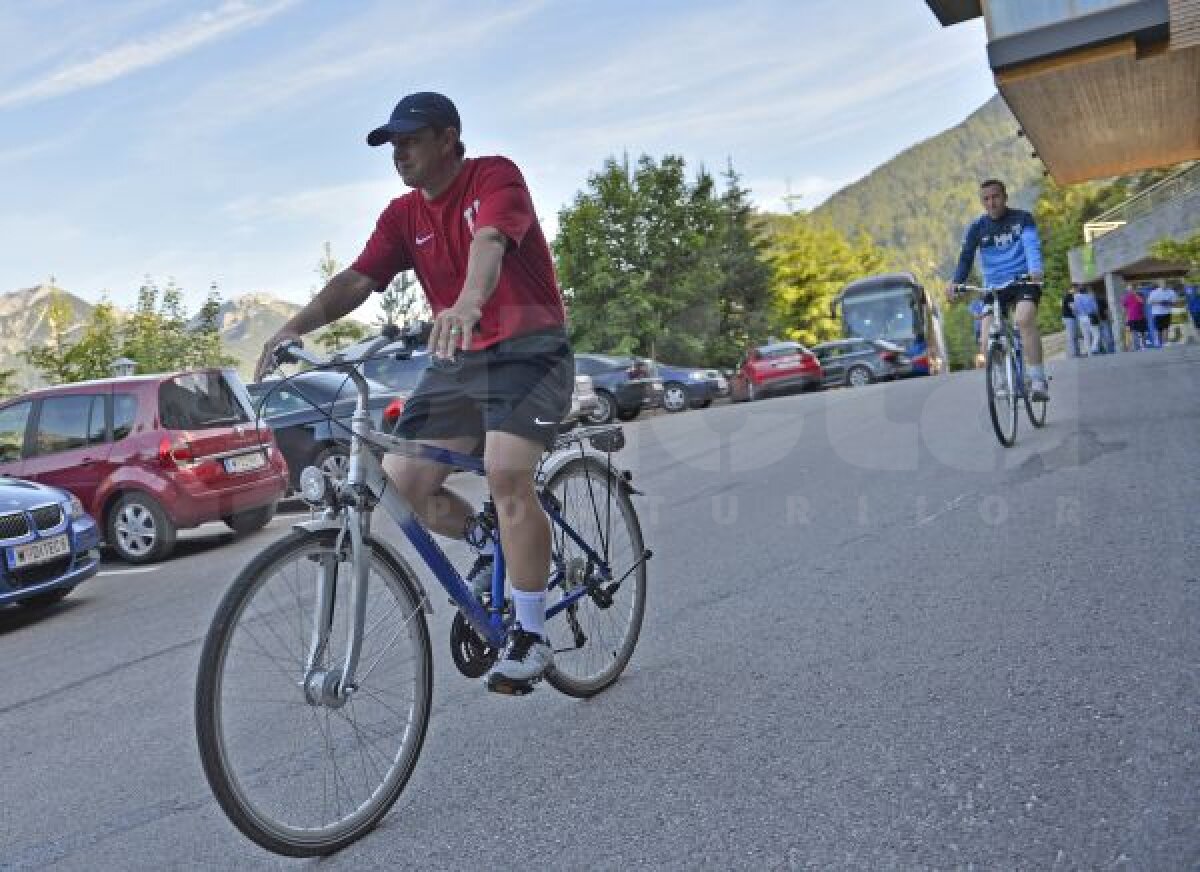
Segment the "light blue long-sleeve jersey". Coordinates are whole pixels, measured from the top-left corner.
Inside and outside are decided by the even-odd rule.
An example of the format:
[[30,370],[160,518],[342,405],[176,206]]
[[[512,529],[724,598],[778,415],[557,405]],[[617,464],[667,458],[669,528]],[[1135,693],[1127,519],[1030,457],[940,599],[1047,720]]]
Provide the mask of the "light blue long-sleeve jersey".
[[957,284],[964,282],[968,276],[977,249],[979,250],[985,287],[996,287],[1022,276],[1044,271],[1038,230],[1032,214],[1022,210],[1009,209],[1000,220],[994,221],[985,213],[972,223],[966,232],[953,281]]

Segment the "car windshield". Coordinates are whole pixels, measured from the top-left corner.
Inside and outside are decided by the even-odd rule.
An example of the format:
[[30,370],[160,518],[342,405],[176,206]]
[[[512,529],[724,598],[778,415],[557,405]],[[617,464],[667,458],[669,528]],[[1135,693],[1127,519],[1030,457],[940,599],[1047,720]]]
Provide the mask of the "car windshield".
[[878,338],[911,340],[915,337],[912,294],[912,290],[906,287],[882,289],[845,298],[843,302],[843,319],[846,332],[869,340]]
[[243,400],[241,392],[230,383],[230,375],[223,372],[203,371],[177,376],[162,383],[159,389],[159,408],[162,425],[165,429],[197,430],[230,426],[251,422],[251,410]]

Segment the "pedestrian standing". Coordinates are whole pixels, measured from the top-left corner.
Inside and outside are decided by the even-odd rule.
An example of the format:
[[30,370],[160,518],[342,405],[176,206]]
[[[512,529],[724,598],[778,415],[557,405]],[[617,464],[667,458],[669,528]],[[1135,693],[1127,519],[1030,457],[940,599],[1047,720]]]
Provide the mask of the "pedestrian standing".
[[1120,301],[1124,309],[1126,322],[1130,331],[1130,346],[1133,351],[1141,351],[1146,347],[1147,337],[1146,338],[1147,325],[1144,306],[1142,298],[1134,288],[1129,287]]
[[1200,288],[1194,285],[1189,285],[1184,288],[1189,326],[1189,341],[1200,342]]
[[1111,321],[1111,315],[1106,293],[1096,294],[1098,324],[1100,340],[1101,353],[1110,354],[1115,352],[1115,345]]
[[1078,327],[1073,307],[1075,296],[1074,290],[1078,287],[1073,285],[1072,289],[1066,291],[1063,296],[1061,306],[1061,316],[1066,336],[1066,343],[1069,356],[1074,358],[1080,356],[1080,351],[1078,339]]
[[1096,302],[1089,288],[1083,286],[1075,296],[1073,308],[1075,315],[1083,336],[1084,346],[1090,356],[1098,353],[1099,331],[1094,328],[1094,320],[1098,323]]
[[1163,348],[1167,345],[1172,309],[1177,300],[1176,292],[1167,286],[1159,284],[1147,297],[1147,302],[1150,307],[1150,314],[1153,320],[1155,331],[1158,335],[1158,347]]

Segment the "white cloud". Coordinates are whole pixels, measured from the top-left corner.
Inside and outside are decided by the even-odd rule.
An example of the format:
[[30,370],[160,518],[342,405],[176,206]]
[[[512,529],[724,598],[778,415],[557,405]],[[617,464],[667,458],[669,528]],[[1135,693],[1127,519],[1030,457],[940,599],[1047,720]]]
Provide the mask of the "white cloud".
[[346,215],[372,215],[380,213],[391,197],[398,196],[399,190],[390,191],[377,180],[334,185],[275,195],[258,195],[239,198],[226,204],[221,211],[235,223],[234,229],[241,231],[284,222],[318,220],[343,221]]
[[260,5],[242,0],[227,0],[220,7],[193,17],[181,24],[153,35],[126,43],[109,50],[90,60],[66,66],[45,77],[0,94],[0,108],[49,99],[104,84],[137,71],[163,63],[228,34],[263,23],[294,4],[297,0],[278,0]]

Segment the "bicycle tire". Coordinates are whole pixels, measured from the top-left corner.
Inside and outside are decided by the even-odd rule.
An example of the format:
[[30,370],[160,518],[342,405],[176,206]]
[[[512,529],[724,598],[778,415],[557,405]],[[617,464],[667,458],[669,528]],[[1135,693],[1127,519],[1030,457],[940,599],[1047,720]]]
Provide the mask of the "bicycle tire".
[[1039,429],[1045,426],[1046,420],[1047,408],[1048,404],[1046,400],[1034,400],[1031,395],[1031,390],[1027,387],[1024,393],[1024,403],[1028,418],[1033,427]]
[[1002,446],[1009,447],[1015,443],[1018,422],[1016,400],[1013,386],[1014,380],[1012,363],[1006,349],[997,343],[989,347],[986,370],[986,384],[989,413],[995,434]]
[[[622,581],[609,606],[603,608],[593,596],[585,596],[547,622],[547,635],[556,652],[555,668],[547,674],[547,681],[560,692],[579,699],[594,696],[613,684],[627,667],[636,646],[645,612],[647,577],[647,562],[641,527],[624,481],[596,458],[584,457],[569,461],[548,480],[545,487],[558,501],[564,518],[588,545],[610,563],[613,581]],[[552,558],[556,566],[584,566],[583,551],[556,526],[552,530]],[[556,602],[554,594],[571,588],[570,584],[552,590],[548,605]],[[586,640],[579,646],[576,628],[583,632]],[[616,521],[625,532],[617,536]],[[598,667],[594,672],[584,672],[593,665]]]
[[[428,726],[432,696],[432,654],[421,589],[409,568],[372,540],[366,542],[370,562],[369,597],[377,594],[386,607],[388,593],[395,602],[382,619],[373,619],[369,598],[362,657],[356,677],[359,688],[343,709],[309,705],[300,683],[313,624],[311,612],[305,620],[302,598],[305,589],[289,582],[281,599],[270,590],[270,612],[255,600],[290,564],[308,560],[314,568],[321,556],[334,553],[337,530],[297,531],[268,547],[245,567],[222,598],[204,642],[199,663],[195,700],[197,742],[204,771],[220,807],[243,834],[273,853],[296,857],[329,855],[347,846],[374,828],[400,796],[418,760]],[[284,734],[310,714],[319,735],[313,757],[325,751],[333,762],[333,790],[339,820],[315,824],[273,816],[271,792],[285,800],[309,801],[298,782],[317,767]],[[267,646],[278,640],[291,669],[273,664],[282,675],[270,687],[284,698],[263,697],[249,687],[248,702],[227,706],[246,679],[244,671],[227,673],[235,641],[256,643],[262,651],[246,650],[269,661]],[[350,792],[349,769],[340,777],[336,755],[340,743],[355,742],[365,780],[370,766],[383,776],[362,803],[341,818],[340,789]],[[379,665],[402,634],[412,646],[412,682],[395,681],[398,688],[412,685],[407,723],[397,724],[400,704],[392,705],[394,665],[380,671],[379,681],[368,686],[372,665]],[[336,635],[350,585],[341,581],[350,564],[344,561],[336,574],[333,629],[326,662],[337,665],[344,649]],[[242,724],[235,714],[253,707],[295,706],[300,716],[286,723],[274,716]],[[377,656],[369,637],[397,607],[403,618],[396,635]],[[302,619],[279,624],[285,634],[262,632],[266,642],[256,638],[259,622],[265,628],[287,607],[290,591]],[[398,726],[401,743],[393,756],[379,752],[379,747]],[[378,722],[358,724],[359,704],[364,712],[384,714]],[[246,755],[230,742],[247,736],[255,749]],[[322,805],[328,804],[328,772],[322,772]],[[296,630],[299,647],[282,644]],[[393,626],[390,622],[378,639],[386,636]],[[338,721],[350,723],[350,733]]]

